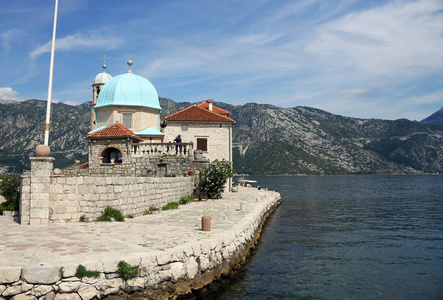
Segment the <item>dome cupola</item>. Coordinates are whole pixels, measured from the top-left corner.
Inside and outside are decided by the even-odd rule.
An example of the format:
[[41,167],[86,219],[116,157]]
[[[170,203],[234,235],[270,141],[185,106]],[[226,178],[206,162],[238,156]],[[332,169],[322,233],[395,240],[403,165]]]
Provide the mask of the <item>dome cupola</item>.
[[103,87],[98,97],[95,108],[98,108],[112,106],[130,106],[143,107],[161,110],[161,107],[159,101],[158,94],[154,86],[144,77],[134,74],[129,70],[127,73],[116,76],[108,81]]
[[112,76],[109,74],[105,72],[106,67],[105,63],[102,67],[103,67],[104,71],[96,75],[94,82],[94,84],[104,84],[111,79],[112,79]]

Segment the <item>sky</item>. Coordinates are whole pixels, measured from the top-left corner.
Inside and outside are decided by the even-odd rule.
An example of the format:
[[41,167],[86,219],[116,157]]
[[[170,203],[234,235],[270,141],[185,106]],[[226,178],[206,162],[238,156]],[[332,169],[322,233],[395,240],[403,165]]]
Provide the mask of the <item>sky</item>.
[[[349,117],[391,119],[405,118],[419,121],[443,107],[443,0],[366,0],[362,1],[344,0],[222,0],[165,1],[147,0],[59,0],[52,97],[53,101],[75,105],[92,100],[92,84],[96,75],[102,71],[103,58],[106,54],[106,72],[114,76],[127,72],[129,59],[133,61],[132,72],[146,78],[155,86],[160,97],[169,98],[177,102],[199,102],[209,98],[234,105],[242,105],[250,102],[271,104],[282,107],[308,106]],[[47,99],[49,71],[55,0],[37,0],[15,1],[0,0],[0,100]]]

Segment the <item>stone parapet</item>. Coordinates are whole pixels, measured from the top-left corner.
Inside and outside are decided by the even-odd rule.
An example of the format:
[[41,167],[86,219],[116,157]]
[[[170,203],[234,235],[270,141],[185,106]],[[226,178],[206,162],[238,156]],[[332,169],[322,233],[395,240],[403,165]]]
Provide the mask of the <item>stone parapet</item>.
[[194,187],[194,178],[189,176],[185,177],[163,177],[159,178],[153,177],[111,176],[75,176],[71,177],[65,176],[47,175],[46,177],[38,176],[34,177],[35,172],[30,176],[21,176],[21,202],[20,206],[21,224],[28,224],[32,225],[39,224],[77,222],[81,218],[87,220],[95,220],[104,210],[108,206],[121,210],[124,215],[140,216],[151,207],[159,208],[172,201],[178,202],[182,197],[192,194]]
[[[189,295],[228,274],[245,262],[260,235],[262,227],[267,217],[281,201],[279,194],[271,191],[261,192],[254,189],[244,189],[236,193],[231,193],[228,199],[191,204],[180,212],[166,212],[164,216],[153,216],[151,223],[144,220],[152,216],[141,217],[139,226],[154,223],[162,218],[165,228],[157,233],[152,233],[146,243],[138,245],[139,241],[128,240],[128,247],[132,251],[108,253],[99,256],[54,258],[51,264],[34,264],[18,267],[0,266],[0,298],[8,299],[114,299],[127,296],[146,299],[174,299],[185,295]],[[209,231],[203,231],[190,226],[194,221],[187,225],[185,219],[201,214],[203,212],[212,215],[214,227]],[[137,276],[125,279],[121,277],[117,271],[117,263],[122,260],[133,266],[137,266],[139,271]],[[86,269],[100,271],[97,278],[75,278],[75,271],[79,264],[85,265]],[[155,236],[162,238],[169,247],[157,246],[148,242]],[[171,222],[183,222],[181,227],[171,227]],[[132,225],[118,224],[109,228],[125,227]],[[177,234],[169,234],[172,228],[179,231]],[[240,210],[240,200],[244,202],[244,207]],[[138,223],[135,218],[133,226]],[[78,227],[72,231],[79,231]],[[97,241],[101,238],[98,234]]]

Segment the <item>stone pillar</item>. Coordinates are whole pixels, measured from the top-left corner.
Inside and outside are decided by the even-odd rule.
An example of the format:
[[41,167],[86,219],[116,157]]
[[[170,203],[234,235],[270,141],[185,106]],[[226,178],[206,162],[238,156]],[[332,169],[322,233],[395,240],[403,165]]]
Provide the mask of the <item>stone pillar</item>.
[[21,175],[20,178],[20,203],[19,207],[20,215],[20,224],[28,225],[29,223],[30,211],[31,189],[31,176],[27,174],[25,175]]
[[54,158],[50,157],[31,157],[31,186],[30,209],[29,225],[42,224],[49,224],[49,219],[50,179],[51,174],[52,176]]

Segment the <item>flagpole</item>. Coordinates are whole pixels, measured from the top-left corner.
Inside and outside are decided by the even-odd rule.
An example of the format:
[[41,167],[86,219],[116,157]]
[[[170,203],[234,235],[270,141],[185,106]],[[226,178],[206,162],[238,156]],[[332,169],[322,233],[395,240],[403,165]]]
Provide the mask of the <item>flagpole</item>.
[[58,0],[55,0],[55,10],[54,15],[53,30],[52,43],[51,54],[50,67],[49,80],[48,89],[47,110],[46,115],[45,134],[44,145],[48,146],[49,144],[49,139],[50,117],[51,106],[52,88],[53,74],[54,54],[55,46],[56,30],[57,16],[58,4]]

